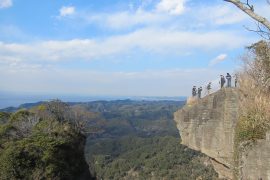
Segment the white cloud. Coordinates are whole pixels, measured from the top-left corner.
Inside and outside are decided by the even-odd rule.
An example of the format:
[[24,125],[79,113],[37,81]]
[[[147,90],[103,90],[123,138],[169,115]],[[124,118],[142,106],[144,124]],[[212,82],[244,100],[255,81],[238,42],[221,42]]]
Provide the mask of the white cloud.
[[[115,71],[117,72],[106,72],[86,70],[76,70],[48,68],[44,68],[36,66],[26,66],[22,69],[18,67],[18,71],[10,71],[8,67],[0,66],[0,77],[1,90],[11,91],[15,91],[19,89],[24,92],[33,92],[33,91],[41,93],[59,93],[87,95],[105,95],[128,96],[181,96],[190,94],[190,89],[187,87],[192,87],[195,83],[204,87],[209,80],[219,75],[220,71],[208,69],[177,69],[155,70],[151,70],[127,72]],[[182,83],[175,83],[180,81]]]
[[157,13],[149,12],[142,10],[138,10],[133,12],[127,11],[120,12],[108,14],[101,14],[90,16],[87,18],[88,22],[95,22],[102,26],[105,26],[114,29],[121,29],[130,28],[134,27],[138,25],[148,25],[146,26],[153,25],[159,25],[163,23],[164,22],[168,22],[171,18],[168,16]]
[[59,13],[60,11],[60,16],[64,17],[67,16],[71,15],[75,13],[75,7],[71,6],[64,6],[60,8]]
[[230,5],[231,4],[225,4],[223,5],[201,6],[197,7],[196,8],[194,15],[195,19],[196,19],[206,24],[210,24],[211,23],[215,25],[229,25],[238,23],[242,22],[247,19],[247,15],[235,7]]
[[178,55],[183,54],[186,52],[193,51],[197,49],[206,51],[219,49],[228,50],[242,46],[253,40],[244,37],[235,32],[225,32],[221,31],[205,32],[190,32],[170,30],[154,29],[145,29],[123,35],[113,36],[103,39],[76,39],[64,41],[47,41],[24,44],[12,43],[0,43],[0,56],[5,56],[5,59],[16,59],[24,61],[35,62],[39,61],[44,62],[51,62],[75,60],[87,60],[100,59],[109,56],[121,56],[135,49],[143,52],[155,54],[173,54]]
[[165,24],[177,24],[174,18],[176,18],[170,14],[178,15],[183,13],[184,9],[184,4],[185,0],[163,0],[158,3],[154,5],[154,9],[153,7],[149,9],[148,5],[151,4],[153,5],[153,1],[146,0],[142,1],[141,5],[137,8],[133,6],[131,9],[124,11],[119,11],[107,13],[90,13],[86,11],[78,11],[75,18],[78,20],[88,24],[96,24],[102,27],[120,30],[128,28],[134,28],[144,26],[162,26]]
[[142,28],[148,26],[161,26],[166,23],[166,24],[170,23],[174,20],[172,15],[162,13],[152,10],[146,10],[141,7],[138,8],[133,10],[118,11],[112,12],[99,12],[95,13],[86,11],[80,11],[79,9],[73,19],[71,19],[71,24],[73,23],[76,18],[76,22],[79,22],[85,26],[92,25],[96,25],[107,30],[113,29],[114,30],[123,30],[135,28],[135,29],[140,28]]
[[13,4],[12,0],[0,0],[0,9],[3,8],[7,8],[12,6]]
[[229,56],[228,55],[223,53],[223,54],[218,55],[217,57],[212,60],[209,64],[209,66],[213,66],[225,60],[227,60],[225,59]]
[[[214,29],[212,25],[216,26],[227,25],[233,25],[242,22],[249,17],[235,7],[231,7],[229,4],[219,5],[213,5],[209,6],[203,5],[190,6],[185,8],[185,0],[162,0],[153,7],[149,9],[145,8],[142,6],[135,8],[131,10],[111,12],[110,13],[100,12],[96,13],[84,11],[80,11],[76,12],[76,15],[72,21],[80,22],[80,24],[89,25],[97,25],[103,28],[109,28],[115,30],[124,30],[128,28],[130,29],[132,28],[137,29],[143,27],[151,27],[156,26],[163,27],[175,27],[183,29],[198,29],[207,28],[207,30]],[[171,14],[183,14],[180,16],[171,16]],[[188,9],[185,11],[183,10]]]
[[183,13],[185,9],[184,3],[185,5],[185,0],[161,0],[157,5],[156,7],[157,11],[162,12],[167,12],[174,15],[179,15]]

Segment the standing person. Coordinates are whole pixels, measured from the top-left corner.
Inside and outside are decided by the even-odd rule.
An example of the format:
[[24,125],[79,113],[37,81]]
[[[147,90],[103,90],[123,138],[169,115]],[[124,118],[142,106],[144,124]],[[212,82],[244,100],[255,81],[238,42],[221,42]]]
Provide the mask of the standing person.
[[235,87],[237,87],[238,79],[237,74],[235,74]]
[[226,83],[226,81],[223,75],[220,75],[221,78],[220,81],[221,88],[223,88],[225,83]]
[[211,82],[209,82],[207,86],[207,92],[209,96],[211,89]]
[[194,98],[197,94],[197,91],[196,86],[193,86],[192,91],[192,95]]
[[198,98],[200,99],[201,98],[202,88],[203,87],[199,87],[198,90]]
[[226,76],[227,82],[227,87],[231,87],[231,76],[228,72]]

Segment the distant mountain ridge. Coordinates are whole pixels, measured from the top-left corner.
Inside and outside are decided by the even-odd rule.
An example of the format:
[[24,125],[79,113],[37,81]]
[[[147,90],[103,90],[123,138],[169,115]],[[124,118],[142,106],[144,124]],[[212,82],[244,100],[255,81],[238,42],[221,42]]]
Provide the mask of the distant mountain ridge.
[[165,96],[116,96],[94,96],[80,95],[82,96],[74,95],[64,95],[58,94],[52,95],[32,94],[26,93],[28,94],[18,94],[14,93],[2,92],[0,90],[0,109],[8,108],[13,107],[18,107],[24,104],[28,104],[45,101],[49,101],[55,99],[59,99],[64,102],[84,102],[103,101],[107,101],[124,100],[128,99],[138,101],[146,100],[147,101],[160,101],[164,100],[175,101],[185,101],[187,97],[183,96],[175,96],[171,97]]
[[[171,101],[185,101],[185,97],[181,97],[178,99],[177,99],[173,97],[155,97],[157,98],[151,97],[141,97],[141,99],[132,99],[114,100],[102,100],[83,102],[85,101],[79,102],[67,102],[69,101],[65,102],[70,105],[93,103],[111,102],[113,103],[122,102],[133,102],[131,101],[138,102],[145,102],[143,101],[149,102],[153,101],[154,102],[158,101],[162,102]],[[4,108],[0,109],[0,112],[15,112],[20,109],[28,109],[37,106],[46,102],[49,102],[47,101],[36,101],[38,102],[29,103],[25,103],[21,104],[18,106],[11,106]]]
[[0,110],[0,111],[5,112],[15,112],[20,109],[28,109],[39,105],[44,103],[46,101],[38,101],[40,102],[33,103],[29,103],[21,104],[20,106],[16,107],[9,107],[1,109]]

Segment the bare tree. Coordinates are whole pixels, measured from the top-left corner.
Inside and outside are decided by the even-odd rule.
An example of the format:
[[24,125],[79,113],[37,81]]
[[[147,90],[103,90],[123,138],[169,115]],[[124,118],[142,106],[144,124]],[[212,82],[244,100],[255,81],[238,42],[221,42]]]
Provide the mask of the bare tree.
[[71,109],[71,110],[73,114],[73,119],[74,125],[76,129],[77,130],[81,132],[85,133],[89,119],[91,119],[92,114],[88,111],[87,111],[85,107],[80,106],[76,105],[78,106],[73,106]]
[[57,99],[55,100],[53,100],[45,104],[50,116],[52,116],[52,117],[60,122],[70,122],[72,117],[70,108],[68,104],[61,101],[62,100]]
[[[233,4],[252,18],[257,22],[257,30],[255,30],[247,29],[258,33],[263,37],[269,39],[270,39],[270,21],[264,17],[261,16],[254,12],[254,6],[250,4],[249,0],[244,1],[246,2],[242,2],[239,0],[225,0],[223,1],[229,2]],[[270,6],[270,0],[267,0],[267,2]]]
[[37,115],[26,110],[21,110],[17,112],[11,117],[10,123],[11,121],[12,125],[12,126],[17,130],[12,132],[13,134],[13,136],[22,137],[26,137],[30,135],[33,127],[39,122],[40,122],[40,118]]

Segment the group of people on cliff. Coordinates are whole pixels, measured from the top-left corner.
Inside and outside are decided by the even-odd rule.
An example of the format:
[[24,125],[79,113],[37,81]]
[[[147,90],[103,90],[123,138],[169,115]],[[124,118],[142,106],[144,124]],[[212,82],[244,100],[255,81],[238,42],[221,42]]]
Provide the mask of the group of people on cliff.
[[[232,87],[231,83],[232,79],[232,77],[228,72],[226,76],[227,82],[227,87]],[[220,82],[219,82],[221,86],[221,88],[223,88],[226,82],[225,77],[222,75],[220,75]],[[237,87],[238,80],[237,75],[234,76],[235,80],[234,78],[235,82],[234,80],[235,83],[235,86],[233,87]]]
[[[224,75],[220,75],[220,79],[219,83],[220,85],[220,89],[221,87],[222,89],[227,81],[227,86],[225,86],[229,88],[233,86],[231,84],[232,80],[232,76],[228,73],[227,74],[224,78]],[[196,95],[199,99],[200,98],[202,97],[202,93],[203,89],[201,86],[197,88],[196,86],[193,86],[192,91],[192,97],[196,97]],[[213,83],[209,82],[206,87],[207,93],[209,95],[212,88],[212,84]],[[234,87],[237,87],[238,80],[237,75],[234,76],[235,80],[234,78],[235,81],[233,82],[235,82]]]

